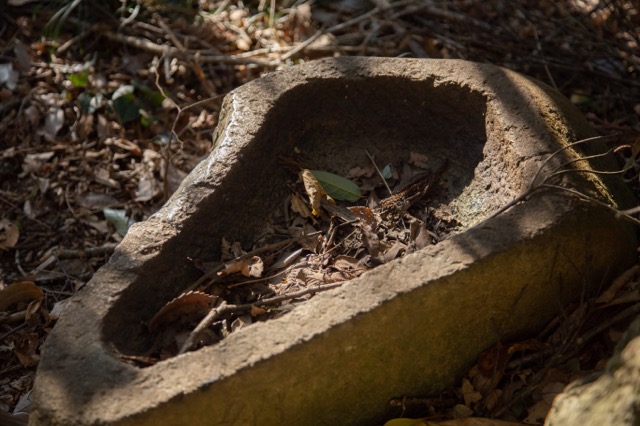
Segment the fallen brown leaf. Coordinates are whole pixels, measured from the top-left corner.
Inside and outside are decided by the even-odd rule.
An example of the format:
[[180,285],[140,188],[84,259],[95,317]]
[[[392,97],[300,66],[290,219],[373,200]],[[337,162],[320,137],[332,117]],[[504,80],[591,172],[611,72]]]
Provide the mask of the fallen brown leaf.
[[4,311],[12,305],[18,303],[26,303],[43,297],[43,292],[36,284],[30,281],[21,281],[13,284],[1,290],[0,291],[0,311]]
[[320,209],[322,201],[325,197],[329,199],[327,194],[322,187],[318,181],[313,175],[310,170],[306,169],[301,172],[300,175],[311,204],[312,210],[312,214],[317,217],[322,213]]
[[0,220],[0,250],[7,250],[15,246],[18,240],[20,232],[18,228],[11,222],[5,219]]
[[198,312],[208,312],[211,307],[211,303],[218,298],[205,293],[193,291],[180,295],[162,307],[150,321],[148,327],[150,333],[155,333],[161,326],[173,322],[182,316]]

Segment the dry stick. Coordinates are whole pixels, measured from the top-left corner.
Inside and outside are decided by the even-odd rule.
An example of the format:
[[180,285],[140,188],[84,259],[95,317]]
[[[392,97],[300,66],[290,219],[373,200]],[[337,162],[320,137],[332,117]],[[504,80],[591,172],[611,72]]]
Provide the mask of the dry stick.
[[[487,218],[482,222],[496,217],[512,207],[527,199],[532,194],[543,187],[550,188],[555,186],[546,185],[546,182],[558,172],[560,168],[575,162],[571,160],[561,165],[553,170],[550,175],[543,177],[541,183],[537,185],[537,181],[544,167],[555,157],[564,151],[581,144],[614,137],[615,135],[608,136],[598,136],[584,139],[570,143],[560,148],[547,157],[538,168],[526,190]],[[606,206],[623,216],[628,217],[632,222],[636,222],[635,219],[614,208],[589,197],[581,193],[581,198],[585,198]],[[607,174],[612,172],[601,172],[583,169],[564,171],[562,172],[580,172],[598,174]],[[579,161],[596,157],[600,154],[593,156],[580,158],[575,161]]]
[[[345,237],[336,245],[335,245],[328,250],[327,250],[322,254],[329,254],[334,251],[336,250],[346,242],[351,237],[357,232],[357,229],[355,229]],[[331,237],[332,241],[334,236],[335,238],[335,232],[337,229],[339,227],[357,222],[357,220],[352,221],[344,222],[336,226],[332,235]],[[348,253],[348,248],[347,251]]]
[[[210,83],[205,77],[204,71],[196,61],[199,55],[196,55],[194,59],[189,61],[189,64],[200,82],[209,95],[210,96],[215,96],[215,90]],[[162,30],[164,30],[171,41],[183,54],[188,55],[188,51],[182,42],[178,38],[168,25],[167,25],[159,14],[154,14],[154,17],[158,23]]]
[[312,236],[318,235],[322,232],[319,231],[298,237],[288,239],[275,243],[263,246],[246,253],[220,265],[207,272],[182,292],[183,294],[193,290],[207,280],[215,276],[219,272],[223,270],[228,264],[241,261],[261,253],[267,251],[283,247],[289,244],[297,242]]
[[558,91],[558,87],[551,73],[546,60],[542,47],[539,37],[538,31],[536,27],[534,25],[534,34],[536,41],[536,47],[539,51],[543,62],[543,68],[553,87]]
[[295,263],[285,267],[280,271],[271,275],[258,278],[239,282],[225,286],[229,289],[241,286],[248,284],[251,284],[263,281],[272,279],[276,277],[284,274],[288,272],[293,268],[299,264]]
[[275,27],[275,14],[276,4],[275,0],[271,0],[270,4],[269,19],[269,28],[272,29]]
[[[6,204],[18,213],[24,214],[24,210],[21,208],[17,206],[10,201],[6,199],[0,194],[0,202],[2,202]],[[33,221],[47,228],[52,229],[52,226],[34,217],[33,218],[27,215],[25,215],[26,219]]]
[[365,152],[368,157],[373,165],[376,171],[382,179],[383,183],[391,196],[393,194],[384,176],[378,167],[374,160],[373,156],[365,149]]
[[579,337],[576,341],[578,347],[581,347],[589,341],[605,330],[618,323],[631,317],[635,317],[640,311],[640,302],[633,305],[620,312],[616,315],[607,319]]
[[448,10],[434,7],[433,5],[428,5],[422,8],[423,12],[428,15],[434,16],[437,18],[441,18],[445,20],[450,21],[456,22],[464,24],[470,24],[479,28],[486,31],[490,32],[494,30],[494,27],[487,23],[481,20],[473,18],[466,14]]
[[118,28],[118,31],[120,31],[126,26],[134,22],[138,15],[140,11],[140,3],[137,3],[135,7],[130,15],[123,20],[121,22]]
[[73,45],[86,38],[93,33],[99,29],[103,27],[103,24],[95,24],[88,28],[84,30],[79,34],[70,39],[61,45],[56,49],[56,54],[59,55],[63,54],[67,50]]
[[213,15],[216,15],[220,13],[225,9],[226,9],[230,2],[230,0],[224,0],[217,8],[213,13]]
[[[165,98],[170,99],[175,106],[178,112],[177,113],[171,128],[171,137],[167,149],[170,149],[172,143],[174,138],[180,144],[181,150],[184,144],[175,130],[180,117],[183,112],[191,108],[213,101],[225,96],[226,94],[217,95],[200,101],[195,102],[184,107],[180,107],[167,93],[161,85],[159,80],[160,76],[156,66],[155,75],[156,73],[155,84],[158,89]],[[165,199],[168,199],[169,195],[169,181],[168,177],[169,173],[169,168],[172,157],[170,154],[165,159],[164,169],[163,192]],[[164,55],[160,58],[160,62],[164,56]],[[199,65],[195,64],[199,69]]]
[[309,38],[285,54],[275,61],[272,61],[272,64],[276,65],[281,62],[286,60],[308,47],[310,45],[322,35],[325,31],[324,29],[320,29]]
[[607,204],[585,194],[573,189],[551,184],[542,184],[539,188],[546,188],[558,190],[567,192],[577,196],[587,201],[594,203],[607,209],[611,211],[615,214],[616,219],[623,219],[628,221],[640,227],[640,220],[628,215],[621,211]]
[[0,336],[0,341],[1,341],[15,333],[28,326],[28,323],[26,322],[23,323],[17,326]]
[[622,214],[627,215],[631,215],[635,214],[640,213],[640,206],[638,206],[627,210],[623,210],[619,212]]
[[414,0],[408,0],[406,1],[399,1],[395,3],[389,5],[385,7],[377,7],[357,17],[339,24],[333,26],[328,29],[327,28],[327,32],[332,33],[343,29],[353,25],[369,18],[381,12],[390,10],[409,5],[415,4],[417,2]]
[[[181,52],[178,48],[157,44],[145,39],[112,32],[113,31],[105,31],[101,33],[110,40],[120,42],[139,49],[144,50],[161,55],[166,55],[195,60],[197,53],[189,51],[185,52]],[[272,67],[271,62],[255,59],[250,59],[236,56],[226,55],[216,55],[198,54],[198,60],[202,63],[219,63],[235,65],[257,65],[265,67]]]
[[[3,324],[7,323],[9,324],[13,323],[22,322],[25,320],[27,314],[27,310],[26,309],[21,311],[10,314],[2,315],[0,315],[0,325]],[[5,314],[4,312],[1,314]]]
[[[185,146],[180,139],[175,130],[179,118],[182,112],[182,108],[170,97],[168,95],[160,84],[160,74],[158,71],[158,67],[155,67],[155,82],[156,86],[163,96],[171,101],[178,111],[174,120],[171,130],[171,136],[165,151],[164,147],[161,151],[165,160],[164,164],[163,195],[166,201],[169,197],[169,168],[171,163],[172,157],[170,150],[174,137],[181,147]],[[158,62],[159,63],[164,60],[165,55],[163,53]],[[168,154],[165,156],[165,152]]]
[[107,243],[103,245],[98,247],[93,247],[85,249],[57,249],[54,253],[55,257],[59,259],[67,259],[80,258],[95,257],[112,254],[118,244],[114,243]]
[[183,354],[191,349],[202,332],[221,316],[226,314],[251,310],[252,307],[261,307],[275,305],[282,302],[306,295],[330,290],[342,286],[344,282],[337,282],[329,284],[308,288],[292,293],[282,295],[258,301],[253,303],[237,305],[228,305],[224,301],[217,307],[211,310],[207,315],[190,334],[180,350],[178,354]]
[[317,31],[308,39],[277,59],[269,63],[273,66],[277,65],[290,58],[296,54],[310,46],[312,43],[325,33],[333,33],[358,23],[371,17],[381,12],[412,4],[416,2],[413,0],[403,1],[395,3],[383,8],[377,7],[355,18],[333,26],[327,29],[321,29]]
[[175,46],[177,48],[183,53],[187,53],[187,50],[181,41],[177,37],[175,34],[164,21],[159,14],[155,13],[153,16],[162,30],[165,32],[169,39]]
[[[555,168],[553,172],[545,178],[547,180],[552,177],[558,174],[563,174],[569,172],[581,170],[582,169],[577,169],[561,170],[562,168],[582,161],[595,159],[604,157],[614,152],[614,148],[612,148],[603,153],[591,155],[589,156],[576,158],[568,161]],[[601,174],[620,174],[625,172],[631,169],[631,167],[627,167],[622,169],[622,170],[610,172],[606,171],[593,171],[594,173]]]
[[[546,349],[535,354],[529,355],[526,361],[528,362],[542,359],[552,355],[552,360],[547,367],[532,378],[529,385],[523,392],[516,395],[510,402],[495,413],[493,417],[498,418],[503,414],[515,403],[525,398],[537,389],[537,386],[544,376],[541,372],[546,372],[553,366],[558,365],[572,357],[581,348],[588,342],[599,334],[617,323],[627,319],[640,313],[640,302],[622,311],[616,315],[599,324],[594,328],[572,340],[571,352],[556,352],[555,354],[553,349]],[[514,360],[513,365],[518,366]],[[526,363],[521,360],[521,364]]]
[[27,275],[25,271],[23,269],[21,265],[20,258],[20,250],[18,249],[16,249],[14,259],[16,266],[19,272],[24,276],[26,276]]
[[630,283],[632,278],[640,271],[640,264],[637,263],[625,271],[616,278],[607,289],[600,294],[596,300],[596,303],[604,303],[609,304],[616,296],[622,287]]
[[540,166],[536,172],[529,186],[529,189],[533,188],[539,175],[544,167],[556,156],[564,151],[574,147],[578,145],[595,141],[600,140],[611,138],[618,135],[614,135],[602,136],[597,136],[584,139],[570,143],[560,148],[547,157]]

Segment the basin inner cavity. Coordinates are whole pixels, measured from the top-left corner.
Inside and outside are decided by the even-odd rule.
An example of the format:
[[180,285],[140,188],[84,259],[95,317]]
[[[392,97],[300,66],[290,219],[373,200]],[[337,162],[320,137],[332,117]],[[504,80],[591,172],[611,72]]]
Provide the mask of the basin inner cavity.
[[[424,157],[430,170],[435,170],[446,160],[448,165],[435,191],[427,196],[427,204],[435,209],[445,209],[458,224],[452,233],[460,233],[486,218],[516,196],[524,185],[510,175],[517,167],[512,153],[484,95],[466,87],[427,79],[419,81],[397,77],[310,79],[275,97],[278,89],[269,87],[269,79],[257,80],[253,96],[236,99],[232,93],[225,102],[211,157],[202,162],[186,180],[191,182],[184,187],[194,192],[192,197],[173,198],[154,217],[162,228],[167,222],[179,230],[144,264],[146,268],[131,275],[132,282],[113,305],[104,327],[104,338],[122,354],[140,355],[147,352],[153,341],[146,325],[162,306],[180,294],[203,274],[194,265],[193,258],[208,261],[221,258],[220,242],[222,238],[251,247],[272,221],[274,212],[283,208],[292,174],[282,165],[281,157],[298,153],[315,168],[345,176],[352,168],[369,164],[367,150],[381,168],[387,164],[401,165],[408,162],[413,153]],[[265,112],[259,124],[243,122],[243,112],[256,109]],[[212,177],[211,165],[224,163],[224,172]],[[178,209],[184,216],[179,224],[171,223]],[[213,185],[214,190],[199,198],[199,188],[209,188]],[[238,150],[229,156],[228,150],[235,146]]]

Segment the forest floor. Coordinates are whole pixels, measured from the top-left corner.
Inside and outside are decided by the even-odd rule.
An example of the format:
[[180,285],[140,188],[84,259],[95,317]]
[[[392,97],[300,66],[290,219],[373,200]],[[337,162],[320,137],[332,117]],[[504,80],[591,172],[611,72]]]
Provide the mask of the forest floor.
[[[222,99],[230,90],[272,71],[324,57],[348,55],[425,58],[455,58],[500,65],[538,79],[559,90],[581,110],[599,134],[607,136],[632,191],[640,195],[636,157],[640,151],[640,15],[637,2],[617,0],[523,0],[487,2],[480,0],[421,1],[414,0],[266,1],[255,2],[154,0],[134,2],[58,1],[43,6],[33,0],[0,0],[0,414],[14,413],[13,421],[25,422],[30,404],[30,394],[41,348],[67,298],[75,294],[107,260],[131,223],[146,219],[163,205],[189,171],[209,153]],[[508,342],[483,354],[474,370],[456,386],[436,397],[427,395],[394,400],[398,416],[438,419],[475,415],[533,424],[543,421],[553,396],[572,380],[603,367],[632,315],[615,322],[595,324],[587,301],[567,309],[578,313],[558,322],[568,324],[574,336],[592,336],[560,357],[550,357],[546,341]],[[638,267],[615,283],[626,295],[638,288]],[[493,375],[487,379],[492,386],[482,385],[481,371],[489,365]],[[619,311],[633,307],[639,300],[629,298]],[[517,355],[527,352],[527,363]],[[563,362],[550,364],[552,358]]]

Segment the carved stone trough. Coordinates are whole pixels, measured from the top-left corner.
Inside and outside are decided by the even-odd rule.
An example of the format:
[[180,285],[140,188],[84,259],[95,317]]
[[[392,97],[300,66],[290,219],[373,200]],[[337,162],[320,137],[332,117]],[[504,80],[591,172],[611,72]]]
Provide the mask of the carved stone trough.
[[[495,217],[489,216],[524,191],[545,158],[565,144],[594,135],[585,120],[566,100],[549,87],[502,68],[454,60],[340,58],[317,61],[276,72],[237,89],[225,98],[212,154],[195,168],[166,205],[148,220],[133,226],[110,260],[72,301],[48,338],[36,378],[32,425],[329,425],[367,425],[383,421],[389,397],[433,394],[456,381],[482,351],[500,339],[519,338],[540,328],[567,303],[633,263],[636,243],[633,230],[605,209],[562,191],[542,190]],[[296,146],[321,169],[343,174],[356,163],[366,164],[365,148],[383,164],[404,159],[412,152],[425,154],[434,168],[448,158],[445,185],[430,202],[437,206],[446,205],[462,225],[457,234],[442,242],[379,267],[337,289],[319,294],[287,315],[237,331],[218,344],[166,360],[148,368],[138,368],[121,361],[121,355],[142,354],[151,341],[144,326],[158,309],[200,276],[191,259],[214,255],[222,236],[250,244],[274,209],[281,208],[287,175],[277,158],[292,152]],[[566,173],[559,183],[613,205],[625,205],[629,195],[616,179],[605,182],[595,175]],[[545,167],[542,174],[579,155],[600,152],[596,143],[565,150]],[[569,167],[614,168],[609,157],[594,165],[574,161]]]

